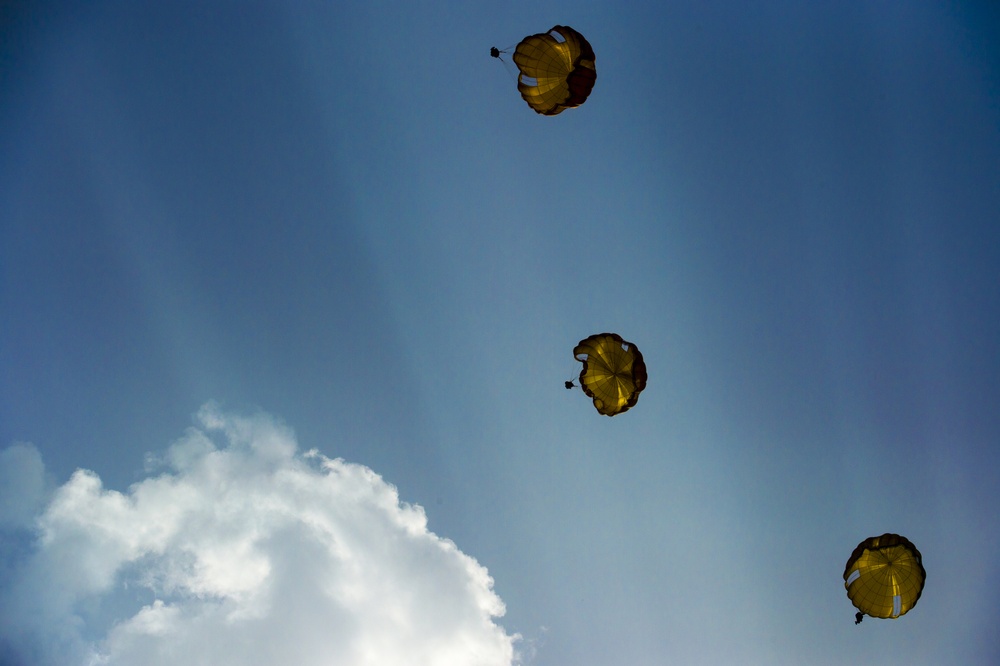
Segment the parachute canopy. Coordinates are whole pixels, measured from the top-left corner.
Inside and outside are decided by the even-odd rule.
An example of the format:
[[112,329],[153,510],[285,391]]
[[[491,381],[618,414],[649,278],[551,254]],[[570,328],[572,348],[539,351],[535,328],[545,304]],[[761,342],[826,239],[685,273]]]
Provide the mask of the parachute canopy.
[[878,618],[897,618],[910,610],[917,602],[924,586],[925,574],[920,553],[914,545],[903,536],[887,533],[880,536],[869,538],[859,544],[847,562],[844,573],[845,587],[849,598],[859,610],[857,622],[866,614]]
[[647,375],[646,368],[642,355],[636,346],[613,333],[600,333],[580,341],[573,350],[574,357],[583,363],[580,380],[583,391],[592,398],[595,407],[599,413],[610,416],[625,412],[636,404],[640,392],[646,387]]
[[570,27],[557,25],[547,32],[528,36],[517,45],[512,59],[519,69],[518,88],[523,98],[536,113],[552,116],[560,113],[565,109],[579,106],[587,99],[596,81],[595,55],[591,46],[582,35]]

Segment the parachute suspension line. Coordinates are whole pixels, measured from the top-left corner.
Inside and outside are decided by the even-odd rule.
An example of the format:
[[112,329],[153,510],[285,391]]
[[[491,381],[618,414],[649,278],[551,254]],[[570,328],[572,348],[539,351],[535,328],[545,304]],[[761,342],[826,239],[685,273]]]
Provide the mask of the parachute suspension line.
[[579,387],[577,381],[579,378],[579,372],[574,362],[574,365],[571,369],[570,379],[566,380],[564,383],[565,389],[571,389]]
[[511,50],[511,46],[501,49],[494,46],[490,50],[490,56],[497,59],[502,62],[505,70],[512,81],[517,82],[517,76],[512,69],[512,62],[503,58],[502,56],[507,54]]
[[508,54],[514,45],[511,45],[501,49],[494,46],[490,48],[490,53],[491,57],[496,58],[503,62],[507,62],[500,56]]
[[519,79],[519,73],[511,61],[502,60],[503,67],[508,77],[513,83],[517,84]]

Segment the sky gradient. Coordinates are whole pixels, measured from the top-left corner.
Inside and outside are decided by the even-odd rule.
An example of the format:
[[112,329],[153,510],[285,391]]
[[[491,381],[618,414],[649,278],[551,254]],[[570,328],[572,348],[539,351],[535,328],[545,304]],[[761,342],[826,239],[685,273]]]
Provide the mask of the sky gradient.
[[[0,22],[0,450],[0,664],[215,662],[227,645],[247,645],[241,664],[406,663],[440,665],[852,664],[879,653],[906,663],[994,663],[1000,659],[996,597],[1000,582],[1000,90],[1000,13],[988,3],[514,3],[266,2],[6,3]],[[533,114],[490,51],[557,24],[573,25],[595,48],[598,80],[587,103],[551,119]],[[882,532],[902,533],[921,550],[928,576],[921,602],[905,618],[855,623],[840,575],[855,545]],[[563,382],[580,370],[571,353],[578,340],[605,331],[617,332],[643,350],[649,385],[630,412],[608,419]]]

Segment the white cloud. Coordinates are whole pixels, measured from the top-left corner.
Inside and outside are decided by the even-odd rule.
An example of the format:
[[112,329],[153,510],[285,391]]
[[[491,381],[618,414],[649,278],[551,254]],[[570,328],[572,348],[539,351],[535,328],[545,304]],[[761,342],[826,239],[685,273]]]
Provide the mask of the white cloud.
[[[198,414],[199,425],[168,449],[158,472],[121,493],[103,488],[98,475],[81,469],[56,491],[35,522],[34,548],[8,573],[0,590],[0,656],[14,648],[30,663],[131,665],[196,664],[395,666],[497,666],[515,663],[515,637],[494,622],[505,612],[486,569],[447,540],[428,531],[423,508],[400,502],[396,489],[367,467],[327,458],[314,451],[299,455],[292,431],[266,416],[237,417],[207,406]],[[0,461],[43,472],[36,451],[4,452]]]

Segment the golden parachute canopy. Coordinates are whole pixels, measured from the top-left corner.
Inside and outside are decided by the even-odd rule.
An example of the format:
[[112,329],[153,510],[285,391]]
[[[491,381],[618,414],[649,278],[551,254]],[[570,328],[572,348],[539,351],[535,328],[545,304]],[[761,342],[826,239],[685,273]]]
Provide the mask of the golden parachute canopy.
[[634,344],[613,333],[600,333],[580,341],[573,350],[574,358],[584,364],[579,376],[582,389],[593,401],[595,407],[599,413],[610,416],[625,412],[636,404],[640,393],[646,386],[647,376],[646,367],[641,353]]
[[596,81],[595,55],[589,42],[573,28],[557,25],[547,32],[528,36],[517,45],[512,59],[519,69],[518,88],[523,98],[533,110],[542,115],[557,115],[565,109],[579,106],[587,99]]
[[844,573],[845,587],[849,598],[859,611],[856,615],[856,624],[860,622],[865,614],[875,617],[896,619],[910,610],[920,598],[926,576],[920,553],[914,545],[903,536],[887,533],[880,536],[869,538],[859,544],[847,562]]

